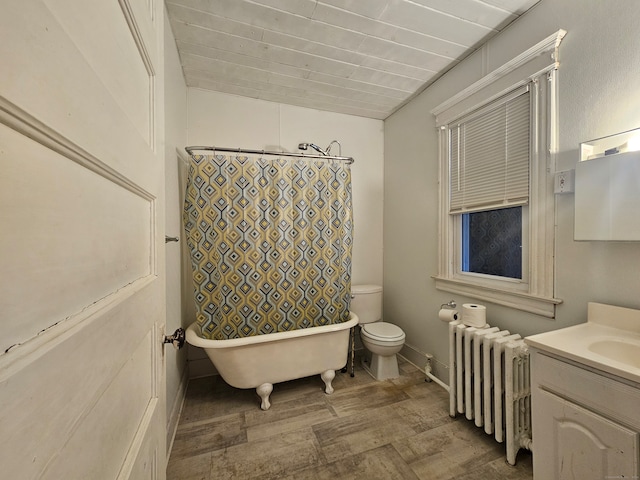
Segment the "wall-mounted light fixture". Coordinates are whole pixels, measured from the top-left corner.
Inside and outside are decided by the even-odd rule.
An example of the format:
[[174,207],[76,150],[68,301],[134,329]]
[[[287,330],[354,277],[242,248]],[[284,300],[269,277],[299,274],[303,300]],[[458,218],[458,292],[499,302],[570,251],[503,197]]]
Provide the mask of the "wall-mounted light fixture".
[[640,151],[640,128],[632,130],[585,142],[580,144],[580,162],[585,161],[621,153]]

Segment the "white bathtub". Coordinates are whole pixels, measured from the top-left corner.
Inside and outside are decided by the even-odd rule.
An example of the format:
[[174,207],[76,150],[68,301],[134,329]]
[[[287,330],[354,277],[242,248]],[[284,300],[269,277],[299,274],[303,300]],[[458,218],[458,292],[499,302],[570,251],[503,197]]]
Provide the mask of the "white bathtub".
[[186,341],[192,345],[203,348],[222,377],[230,385],[240,389],[255,388],[262,400],[261,407],[265,411],[270,407],[269,396],[274,388],[272,384],[319,374],[325,384],[325,392],[330,395],[333,391],[331,383],[335,376],[335,371],[345,366],[347,361],[350,329],[358,324],[358,317],[351,311],[349,320],[344,323],[228,340],[214,340],[201,338],[199,334],[200,328],[195,322],[186,330]]

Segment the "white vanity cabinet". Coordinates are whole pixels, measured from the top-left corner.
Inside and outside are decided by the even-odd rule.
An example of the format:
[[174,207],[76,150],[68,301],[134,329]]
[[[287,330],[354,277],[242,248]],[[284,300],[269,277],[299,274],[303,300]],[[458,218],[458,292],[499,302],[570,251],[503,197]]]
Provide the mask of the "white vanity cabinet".
[[534,480],[553,480],[578,479],[582,480],[625,479],[640,479],[640,384],[532,347],[532,374],[533,466]]

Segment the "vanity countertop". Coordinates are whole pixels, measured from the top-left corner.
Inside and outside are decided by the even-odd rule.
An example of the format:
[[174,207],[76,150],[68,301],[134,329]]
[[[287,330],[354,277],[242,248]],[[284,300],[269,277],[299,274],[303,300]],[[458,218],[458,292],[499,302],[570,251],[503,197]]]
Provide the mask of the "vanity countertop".
[[526,337],[525,342],[532,347],[588,366],[640,384],[640,310],[626,308],[596,303],[588,303],[588,322],[557,330]]

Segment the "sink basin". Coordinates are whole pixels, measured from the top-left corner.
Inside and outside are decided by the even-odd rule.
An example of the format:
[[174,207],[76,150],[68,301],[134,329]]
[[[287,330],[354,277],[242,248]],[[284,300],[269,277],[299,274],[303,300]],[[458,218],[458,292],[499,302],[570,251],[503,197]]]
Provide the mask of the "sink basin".
[[640,343],[631,342],[620,339],[603,339],[592,343],[587,347],[590,351],[614,361],[626,364],[635,368],[640,368]]

